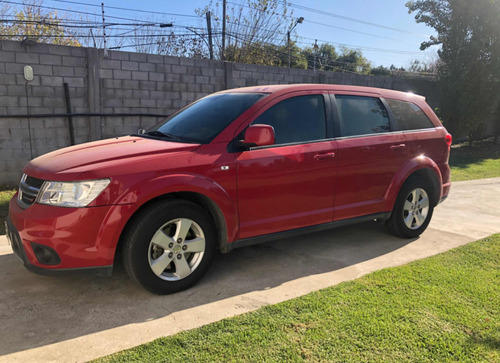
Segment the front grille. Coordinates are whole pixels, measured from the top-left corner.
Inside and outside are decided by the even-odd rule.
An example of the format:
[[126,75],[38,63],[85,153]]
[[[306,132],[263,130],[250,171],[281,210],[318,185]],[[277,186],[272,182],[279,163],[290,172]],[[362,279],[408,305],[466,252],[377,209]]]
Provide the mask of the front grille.
[[18,204],[21,208],[25,209],[34,203],[42,186],[44,181],[24,174],[19,185]]

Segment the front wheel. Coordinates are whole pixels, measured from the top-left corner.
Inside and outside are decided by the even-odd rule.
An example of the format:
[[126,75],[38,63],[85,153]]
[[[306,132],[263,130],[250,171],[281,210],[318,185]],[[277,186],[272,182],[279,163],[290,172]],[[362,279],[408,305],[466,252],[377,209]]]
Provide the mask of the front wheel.
[[433,202],[430,197],[431,195],[431,189],[425,181],[416,178],[410,180],[404,184],[397,198],[390,218],[386,224],[391,232],[395,235],[404,238],[413,238],[419,236],[427,227],[430,222],[433,212],[434,207]]
[[131,278],[150,291],[159,294],[167,294],[180,291],[190,287],[200,280],[207,270],[213,257],[216,243],[213,222],[208,214],[199,206],[190,202],[174,199],[167,199],[157,202],[148,207],[137,215],[128,227],[125,235],[123,256],[125,268]]

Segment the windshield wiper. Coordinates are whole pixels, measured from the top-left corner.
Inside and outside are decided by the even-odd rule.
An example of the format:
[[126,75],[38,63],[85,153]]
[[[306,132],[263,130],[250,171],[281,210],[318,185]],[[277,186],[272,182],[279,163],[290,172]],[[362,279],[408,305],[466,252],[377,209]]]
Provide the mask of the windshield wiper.
[[178,141],[182,141],[180,138],[175,135],[169,133],[165,133],[157,130],[153,131],[152,131],[144,133],[146,135],[161,137],[165,137],[170,139]]

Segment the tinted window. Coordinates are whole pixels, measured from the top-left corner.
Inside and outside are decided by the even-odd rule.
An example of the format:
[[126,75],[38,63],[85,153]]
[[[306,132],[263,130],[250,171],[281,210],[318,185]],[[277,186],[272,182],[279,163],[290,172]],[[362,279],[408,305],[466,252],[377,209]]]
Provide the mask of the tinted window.
[[163,123],[157,125],[149,131],[159,131],[166,134],[170,134],[184,141],[188,141],[204,143],[209,142],[235,119],[261,98],[265,95],[264,94],[254,93],[224,93],[203,98],[184,109],[172,115]]
[[264,124],[273,126],[275,132],[276,144],[280,144],[298,142],[317,140],[326,138],[326,124],[324,99],[322,95],[308,95],[306,96],[300,96],[287,99],[271,107],[256,119],[252,124]]
[[401,130],[409,130],[429,128],[435,127],[430,120],[420,108],[420,107],[413,103],[404,101],[390,99],[386,99],[387,103],[391,109],[396,120]]
[[368,97],[352,96],[336,95],[337,105],[339,113],[340,131],[341,136],[352,136],[386,132],[390,132],[390,125],[387,111],[380,100],[378,98]]

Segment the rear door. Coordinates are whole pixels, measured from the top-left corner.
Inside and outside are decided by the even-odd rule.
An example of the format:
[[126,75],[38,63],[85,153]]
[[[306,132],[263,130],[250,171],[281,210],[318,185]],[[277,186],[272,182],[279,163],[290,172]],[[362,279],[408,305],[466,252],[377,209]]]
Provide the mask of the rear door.
[[257,115],[251,124],[266,124],[274,127],[276,139],[275,145],[252,148],[237,155],[238,175],[238,199],[240,223],[240,238],[245,238],[324,223],[332,221],[337,159],[336,158],[337,144],[332,138],[333,130],[328,100],[328,95],[307,92],[281,98]]
[[404,132],[411,157],[426,156],[433,160],[438,166],[442,175],[443,183],[449,183],[449,168],[448,164],[449,150],[444,138],[447,133],[442,127],[437,128],[432,122],[420,106],[413,102],[386,98],[385,100],[392,112],[398,129]]
[[400,131],[395,131],[392,125],[393,121],[384,103],[377,95],[369,94],[364,95],[336,94],[331,97],[335,99],[336,111],[336,132],[338,144],[338,164],[337,187],[334,206],[334,220],[339,220],[377,213],[385,211],[385,195],[395,174],[408,158],[408,150],[404,133]]
[[439,151],[446,151],[446,147],[443,138],[442,132],[438,132],[431,121],[417,104],[411,102],[387,98],[385,101],[390,108],[394,116],[396,127],[405,133],[409,149],[412,155],[416,156],[431,153],[435,149],[434,145],[438,145]]

